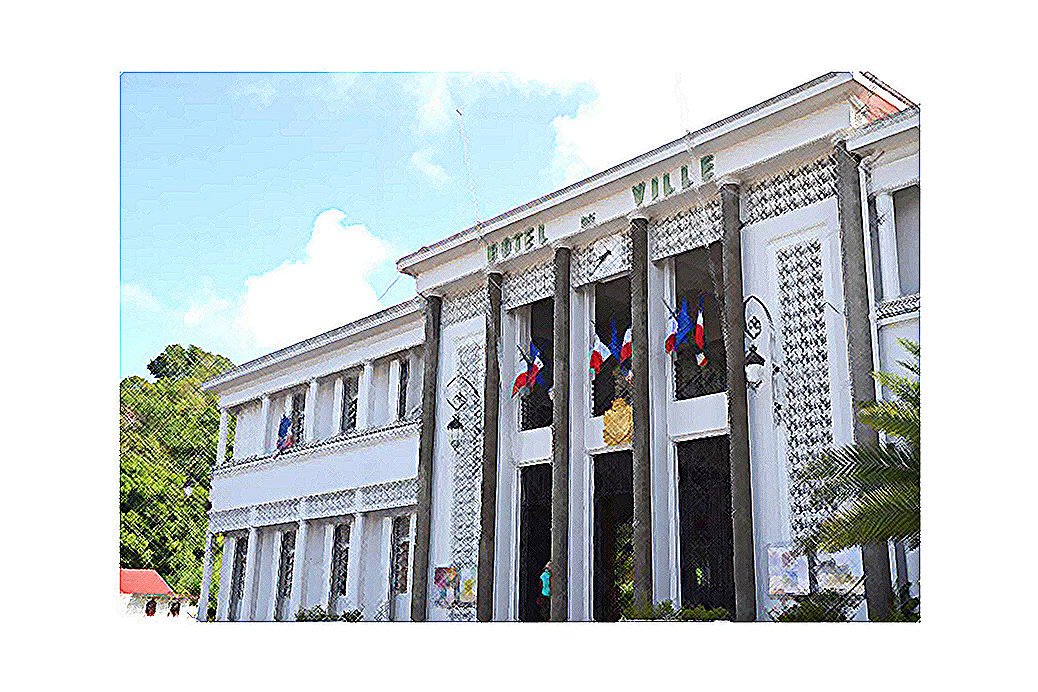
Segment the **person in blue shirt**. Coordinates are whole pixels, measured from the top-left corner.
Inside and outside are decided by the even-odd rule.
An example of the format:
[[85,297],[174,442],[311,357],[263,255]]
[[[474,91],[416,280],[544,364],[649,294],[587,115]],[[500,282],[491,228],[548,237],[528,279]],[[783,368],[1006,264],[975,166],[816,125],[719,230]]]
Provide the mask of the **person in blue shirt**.
[[550,560],[545,566],[540,576],[541,586],[541,591],[538,597],[538,603],[541,613],[543,621],[550,621],[550,587],[551,565]]

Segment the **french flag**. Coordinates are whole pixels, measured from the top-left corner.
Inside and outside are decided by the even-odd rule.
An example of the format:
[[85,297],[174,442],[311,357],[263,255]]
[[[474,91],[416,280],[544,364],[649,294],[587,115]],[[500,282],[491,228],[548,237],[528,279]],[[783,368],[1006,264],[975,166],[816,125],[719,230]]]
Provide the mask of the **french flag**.
[[669,354],[674,352],[678,346],[677,342],[678,322],[672,312],[668,318],[667,331],[667,335],[665,341],[665,351]]
[[704,352],[705,341],[704,324],[704,299],[700,295],[698,313],[694,335],[694,341],[698,349],[696,356],[697,365],[701,367],[705,366],[707,361]]
[[603,343],[596,332],[593,332],[593,347],[591,351],[589,367],[589,376],[593,379],[599,372],[604,363],[611,355],[609,348]]
[[294,443],[294,436],[291,430],[291,420],[288,414],[284,414],[280,422],[277,446],[277,451],[282,452],[292,447]]
[[517,376],[513,385],[512,396],[514,398],[518,394],[526,395],[531,389],[527,386],[528,376],[528,371],[522,371]]
[[631,357],[632,349],[632,329],[629,327],[625,333],[623,344],[620,351],[620,362],[623,362],[627,360]]

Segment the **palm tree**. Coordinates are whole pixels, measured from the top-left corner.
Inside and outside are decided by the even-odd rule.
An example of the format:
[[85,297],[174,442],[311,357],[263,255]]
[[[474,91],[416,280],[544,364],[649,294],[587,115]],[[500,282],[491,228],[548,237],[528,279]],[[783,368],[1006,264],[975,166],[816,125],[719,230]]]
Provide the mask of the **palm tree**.
[[901,345],[912,355],[912,361],[898,361],[914,378],[880,371],[873,374],[876,380],[894,395],[894,399],[870,403],[861,407],[858,413],[859,420],[887,436],[888,442],[878,445],[853,445],[830,450],[806,466],[800,480],[808,485],[812,506],[830,508],[828,515],[801,543],[808,549],[833,552],[857,545],[883,545],[892,540],[903,540],[907,549],[918,548],[920,539],[920,347],[918,343],[900,338]]

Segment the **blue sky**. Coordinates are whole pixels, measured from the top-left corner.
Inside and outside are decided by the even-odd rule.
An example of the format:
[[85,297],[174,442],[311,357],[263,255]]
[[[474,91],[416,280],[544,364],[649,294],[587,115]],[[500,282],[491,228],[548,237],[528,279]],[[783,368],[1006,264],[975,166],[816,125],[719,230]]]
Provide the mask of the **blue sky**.
[[[821,71],[749,74],[736,85],[704,67],[701,72],[648,71],[601,74],[586,78],[550,74],[396,73],[302,74],[125,73],[120,81],[121,139],[121,375],[147,375],[146,365],[169,343],[194,344],[240,363],[414,296],[414,281],[394,271],[400,256],[492,216],[624,160],[817,76]],[[469,183],[457,108],[463,112],[476,204]]]

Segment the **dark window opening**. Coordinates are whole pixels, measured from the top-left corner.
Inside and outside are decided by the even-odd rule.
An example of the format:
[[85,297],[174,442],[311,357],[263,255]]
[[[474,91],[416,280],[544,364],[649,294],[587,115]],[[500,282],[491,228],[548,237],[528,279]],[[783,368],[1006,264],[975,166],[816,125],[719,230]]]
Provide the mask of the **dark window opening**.
[[357,421],[358,399],[358,376],[355,374],[344,376],[342,412],[341,415],[342,431],[345,432],[351,431],[356,429]]
[[231,588],[229,610],[229,620],[238,621],[241,615],[240,611],[244,593],[245,572],[247,553],[247,539],[243,536],[236,538],[231,579]]
[[349,523],[337,524],[334,531],[332,558],[332,581],[330,590],[332,595],[329,611],[333,608],[336,596],[347,596],[347,586],[350,533],[351,527]]
[[407,413],[407,395],[410,363],[408,358],[405,357],[400,360],[399,373],[399,388],[397,406],[397,419],[403,419]]
[[920,219],[920,187],[916,184],[897,191],[893,194],[899,282],[902,295],[912,295],[920,292],[920,243],[919,239]]
[[282,532],[281,539],[278,581],[275,604],[275,619],[279,621],[285,621],[291,618],[288,612],[290,604],[291,589],[294,565],[296,534],[294,530]]
[[305,410],[305,403],[306,395],[301,393],[292,395],[291,431],[295,444],[299,444],[303,441],[303,437]]
[[882,282],[881,257],[880,250],[879,225],[878,211],[875,196],[868,198],[869,224],[869,228],[871,251],[872,274],[875,297],[877,303],[884,299],[884,292]]
[[[599,338],[606,346],[612,346],[614,320],[617,335],[615,344],[618,355],[622,346],[625,333],[631,326],[631,288],[629,276],[595,284],[595,323],[593,327]],[[592,417],[598,417],[611,408],[615,400],[622,399],[629,404],[631,400],[631,385],[627,377],[629,371],[630,359],[621,364],[615,355],[606,359],[594,380],[592,410]]]
[[629,451],[600,454],[594,458],[594,546],[593,620],[598,621],[617,621],[631,611],[634,601],[633,548],[633,491],[632,456]]
[[728,436],[717,436],[677,443],[681,570],[681,606],[691,608],[700,605],[708,609],[722,607],[734,615],[734,589],[732,555],[732,520],[728,440]]
[[408,592],[408,572],[410,553],[410,531],[411,521],[410,516],[398,516],[393,519],[392,533],[391,576],[391,588],[395,594],[402,594]]
[[532,622],[546,621],[548,599],[543,599],[541,575],[551,556],[551,488],[552,480],[551,465],[546,463],[522,467],[520,473],[520,510],[519,573],[518,577],[519,591],[519,621]]
[[[676,304],[668,306],[680,317],[684,318],[683,311],[686,304],[691,327],[687,337],[678,346],[674,360],[675,386],[675,399],[680,400],[726,391],[727,385],[727,366],[722,327],[723,313],[723,285],[721,244],[717,242],[709,245],[709,254],[705,246],[674,256]],[[704,328],[704,347],[701,351],[694,339],[701,297],[703,302]],[[700,364],[699,353],[705,356],[705,363]]]
[[[554,315],[552,297],[537,301],[530,305],[530,330],[531,340],[538,350],[543,366],[529,394],[521,398],[520,409],[520,430],[529,430],[550,426],[552,422],[553,406],[549,391],[553,384],[553,325]],[[525,355],[528,359],[530,355],[529,344],[521,344]]]

